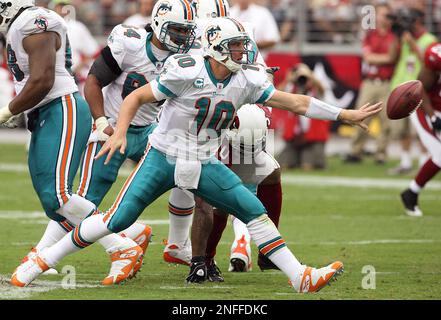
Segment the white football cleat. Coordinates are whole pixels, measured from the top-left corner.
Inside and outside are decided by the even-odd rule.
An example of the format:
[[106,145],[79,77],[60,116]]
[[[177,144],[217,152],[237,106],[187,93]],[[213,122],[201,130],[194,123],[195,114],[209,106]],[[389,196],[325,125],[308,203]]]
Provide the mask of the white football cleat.
[[[30,252],[23,258],[21,263],[23,263],[27,261],[29,259],[35,258],[37,257],[39,252],[38,252],[36,248],[34,248],[36,247],[32,248]],[[43,273],[42,275],[55,275],[59,274],[57,270],[53,268],[50,268],[44,272]]]
[[249,241],[246,241],[244,234],[240,239],[234,242],[231,249],[230,262],[228,272],[247,272],[252,270],[251,251],[251,247]]
[[408,216],[415,217],[422,217],[423,215],[423,213],[417,205],[415,208],[414,206],[414,210],[405,210],[405,211]]
[[341,275],[344,270],[343,262],[337,261],[329,265],[318,269],[306,266],[303,266],[304,268],[302,273],[298,277],[294,283],[290,282],[294,289],[299,293],[306,293],[317,292],[321,290],[324,286],[328,285],[331,281],[335,281],[337,276]]
[[182,247],[176,244],[167,244],[163,252],[163,258],[165,262],[173,264],[180,264],[190,266],[192,257],[192,251],[191,242],[187,239]]
[[27,286],[45,271],[49,269],[49,266],[44,262],[42,258],[37,255],[36,257],[29,259],[16,268],[12,276],[10,281],[11,285],[19,287],[23,287]]

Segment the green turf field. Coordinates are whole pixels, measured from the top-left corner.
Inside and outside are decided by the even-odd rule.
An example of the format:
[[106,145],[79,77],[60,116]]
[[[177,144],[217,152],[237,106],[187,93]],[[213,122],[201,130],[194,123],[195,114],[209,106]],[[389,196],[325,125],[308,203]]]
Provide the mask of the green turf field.
[[[27,161],[24,146],[0,145],[0,299],[144,299],[441,299],[441,177],[437,178],[429,189],[420,196],[420,205],[425,215],[422,219],[404,216],[398,196],[401,189],[412,177],[391,178],[385,174],[387,167],[375,166],[369,158],[361,165],[343,166],[338,159],[331,159],[327,172],[305,174],[299,171],[284,172],[284,202],[280,229],[288,245],[301,262],[315,266],[322,266],[337,258],[345,263],[345,273],[339,280],[317,294],[309,295],[294,294],[283,274],[277,271],[261,272],[256,265],[252,272],[244,274],[227,273],[229,247],[233,238],[232,227],[227,228],[218,251],[217,261],[225,276],[225,283],[220,284],[186,285],[184,280],[188,272],[188,267],[167,265],[162,259],[163,241],[167,236],[169,226],[160,220],[168,220],[167,197],[163,196],[143,213],[141,219],[151,221],[154,232],[153,240],[146,255],[144,267],[138,277],[123,285],[109,288],[100,287],[100,282],[107,274],[109,266],[108,258],[99,245],[94,245],[65,259],[58,267],[59,271],[66,265],[75,266],[77,289],[63,289],[60,284],[65,275],[40,277],[31,288],[23,289],[11,288],[6,281],[21,259],[38,240],[45,228],[47,220],[41,213],[41,208],[32,187],[28,173],[24,169]],[[362,270],[365,265],[371,265],[376,269],[375,280],[376,289],[362,289],[363,276]],[[111,204],[124,179],[120,178],[100,209],[107,209]],[[253,259],[258,255],[254,246]],[[363,186],[369,182],[369,187]]]

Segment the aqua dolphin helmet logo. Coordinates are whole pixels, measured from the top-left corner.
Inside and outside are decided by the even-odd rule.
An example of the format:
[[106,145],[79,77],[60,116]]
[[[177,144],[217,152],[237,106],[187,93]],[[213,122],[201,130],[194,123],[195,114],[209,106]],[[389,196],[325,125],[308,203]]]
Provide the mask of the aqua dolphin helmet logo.
[[166,14],[172,10],[172,5],[168,2],[162,2],[159,7],[157,12],[158,13],[156,14],[161,16]]
[[221,29],[220,26],[212,26],[208,28],[207,27],[206,36],[207,39],[209,44],[211,45],[214,41],[220,37],[220,33]]

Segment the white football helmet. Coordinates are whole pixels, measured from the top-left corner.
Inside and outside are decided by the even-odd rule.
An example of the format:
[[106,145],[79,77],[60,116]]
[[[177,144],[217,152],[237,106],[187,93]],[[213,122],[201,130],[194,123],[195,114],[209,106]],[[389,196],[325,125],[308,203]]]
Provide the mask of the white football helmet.
[[218,17],[228,17],[229,15],[230,6],[227,0],[193,0],[193,3],[196,7],[196,12],[198,19],[212,19]]
[[244,150],[248,152],[256,152],[260,151],[265,147],[267,132],[268,132],[269,122],[264,110],[255,104],[244,104],[237,112],[237,114],[231,127],[227,132],[227,137],[229,138],[231,146],[236,149]]
[[2,1],[0,0],[0,32],[7,33],[8,28],[11,21],[17,14],[22,8],[32,7],[36,5],[34,0],[16,0]]
[[196,36],[195,32],[196,26],[194,6],[187,0],[159,0],[155,5],[152,12],[152,18],[153,16],[151,27],[156,37],[173,53],[187,53],[193,45]]
[[202,35],[202,45],[205,52],[205,56],[210,56],[220,63],[226,66],[230,71],[235,72],[239,71],[242,67],[243,64],[251,64],[255,63],[257,53],[254,43],[250,38],[241,23],[231,18],[220,17],[211,20],[206,26]]

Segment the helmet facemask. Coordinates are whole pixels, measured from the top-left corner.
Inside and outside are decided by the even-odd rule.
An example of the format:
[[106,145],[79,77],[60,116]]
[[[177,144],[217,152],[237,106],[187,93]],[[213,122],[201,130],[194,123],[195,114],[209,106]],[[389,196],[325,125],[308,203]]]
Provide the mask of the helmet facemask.
[[10,13],[12,5],[13,4],[9,1],[0,1],[0,32],[6,32],[11,19],[12,19]]
[[194,24],[186,24],[186,25],[169,21],[165,23],[162,27],[158,38],[160,42],[166,46],[168,50],[174,53],[187,53],[191,48],[196,38],[196,31],[195,33],[196,25]]
[[7,33],[7,32],[12,20],[15,18],[20,11],[35,5],[34,0],[23,0],[3,1],[0,0],[0,32]]

